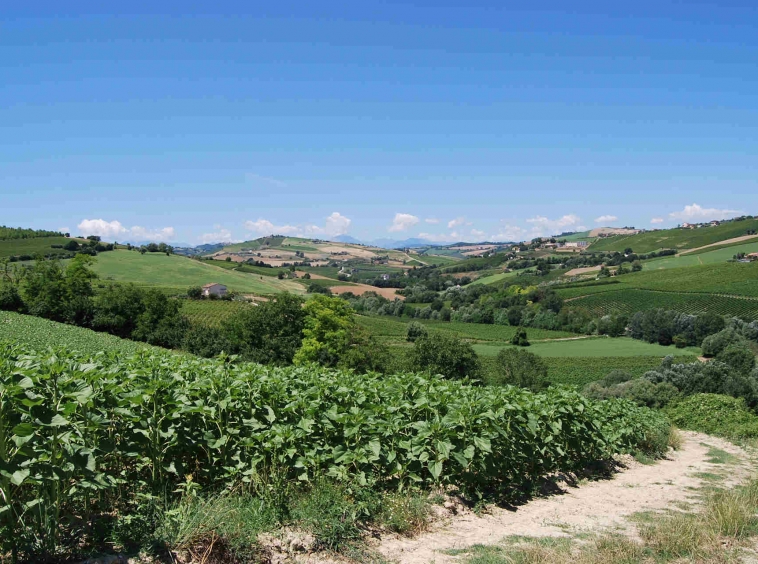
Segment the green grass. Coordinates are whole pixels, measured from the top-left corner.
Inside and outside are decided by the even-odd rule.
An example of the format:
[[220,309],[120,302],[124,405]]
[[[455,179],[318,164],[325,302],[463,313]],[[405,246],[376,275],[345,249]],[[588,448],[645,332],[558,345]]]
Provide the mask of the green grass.
[[295,293],[304,293],[302,286],[294,282],[232,271],[195,260],[175,255],[168,256],[160,253],[148,253],[143,255],[138,252],[118,250],[99,254],[92,269],[103,279],[109,279],[121,282],[132,282],[140,285],[162,287],[180,287],[201,286],[206,283],[217,282],[226,285],[230,291],[261,294],[265,295],[288,291]]
[[231,261],[224,261],[208,260],[206,264],[228,270],[271,277],[277,277],[279,271],[287,270],[283,268],[273,268],[257,266]]
[[[14,239],[0,240],[0,258],[23,255],[29,255],[33,256],[38,253],[44,256],[52,254],[68,254],[68,251],[61,249],[53,249],[50,245],[64,245],[73,239],[67,238],[62,236],[58,237],[46,237],[23,239]],[[80,242],[85,241],[81,239],[74,239]]]
[[[507,342],[515,333],[517,328],[509,326],[425,320],[416,320],[433,330],[457,334],[462,338],[475,341],[488,341]],[[402,319],[386,316],[367,316],[355,315],[358,323],[376,335],[384,337],[390,337],[399,342],[404,342],[407,324],[412,320]],[[528,329],[529,339],[547,339],[574,336],[572,333],[537,329]]]
[[[646,356],[655,357],[660,360],[667,355],[680,356],[690,356],[699,354],[700,350],[695,348],[681,349],[653,344],[625,337],[613,338],[596,337],[592,338],[534,343],[525,350],[543,357],[565,358],[570,357],[598,358],[607,357],[629,357]],[[496,345],[484,344],[475,344],[474,349],[483,357],[496,356],[500,350],[511,345],[500,344]],[[526,329],[529,340],[535,340],[531,332],[535,330]]]
[[693,253],[669,257],[658,258],[643,262],[643,266],[644,270],[654,270],[711,264],[722,263],[732,260],[734,255],[741,252],[748,253],[758,252],[758,240],[751,242],[731,245],[716,249],[704,250]]
[[556,240],[572,242],[577,241],[592,241],[596,238],[590,237],[590,231],[583,231],[585,232],[580,232],[572,234],[572,235],[556,237]]
[[635,235],[610,237],[599,239],[590,246],[591,251],[617,251],[622,252],[629,247],[636,253],[645,253],[665,248],[676,249],[687,249],[696,248],[745,235],[748,230],[758,230],[758,219],[728,222],[716,227],[705,227],[697,229],[672,229],[646,232]]
[[181,313],[188,318],[194,323],[210,326],[219,326],[223,320],[238,312],[255,306],[245,302],[221,300],[182,300],[182,306]]
[[419,260],[428,265],[447,266],[455,264],[460,262],[460,259],[449,256],[433,255],[415,255],[411,254],[410,256],[413,257],[417,256]]
[[527,270],[506,272],[501,272],[487,276],[483,276],[475,280],[470,284],[474,285],[478,285],[483,284],[487,285],[497,283],[508,278],[514,277],[521,273],[526,272],[528,269]]
[[[591,382],[602,379],[613,370],[623,370],[629,372],[635,377],[641,377],[645,373],[660,366],[661,356],[620,356],[618,357],[542,357],[548,366],[548,379],[552,384],[568,385],[582,387]],[[686,357],[681,356],[676,359],[684,363],[697,362],[697,356]],[[493,358],[489,357],[485,362]]]
[[144,349],[165,350],[161,349],[156,349],[145,344],[119,338],[105,333],[101,333],[70,325],[63,324],[32,316],[18,314],[10,312],[0,311],[0,340],[41,349],[65,345],[67,349],[91,355],[102,351],[107,352],[115,351],[130,354]]

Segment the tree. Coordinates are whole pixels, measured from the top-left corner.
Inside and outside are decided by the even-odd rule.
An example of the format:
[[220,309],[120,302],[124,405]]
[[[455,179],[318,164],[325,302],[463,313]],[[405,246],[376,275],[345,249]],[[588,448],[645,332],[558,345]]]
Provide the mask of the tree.
[[755,367],[756,363],[755,355],[749,347],[744,344],[737,343],[729,345],[716,356],[716,360],[725,363],[740,374],[747,375],[751,373]]
[[232,260],[230,256],[227,256],[225,259],[226,262],[231,262],[231,260]]
[[0,310],[10,311],[23,312],[25,308],[24,302],[15,285],[5,281],[0,281]]
[[514,335],[511,339],[511,344],[524,347],[531,345],[528,340],[526,331],[521,327],[519,327]]
[[450,379],[475,378],[479,376],[481,369],[477,355],[469,343],[464,342],[456,336],[440,333],[432,333],[426,336],[417,339],[409,357],[409,365],[414,370],[428,372],[434,374],[440,374]]
[[315,295],[303,307],[306,315],[302,343],[293,360],[294,365],[302,365],[314,363],[329,367],[335,367],[347,350],[351,343],[351,333],[354,329],[353,310],[347,302],[339,298],[334,298],[321,295]]
[[244,359],[265,364],[283,365],[292,363],[294,357],[302,342],[304,325],[306,315],[302,299],[292,294],[285,293],[277,295],[275,299],[241,311],[222,323],[221,329],[230,344],[230,353],[241,355]]
[[731,345],[746,345],[748,341],[734,329],[726,329],[709,336],[704,339],[701,346],[704,357],[710,357],[716,356]]
[[523,313],[525,308],[522,306],[511,306],[507,311],[507,317],[508,323],[512,326],[520,326]]
[[187,289],[187,294],[190,299],[197,300],[202,298],[202,288],[198,286],[194,286],[196,287],[191,287]]
[[137,324],[137,319],[144,310],[143,299],[143,290],[132,284],[119,285],[111,284],[98,293],[95,299],[95,313],[93,323],[95,329],[113,334],[123,338],[130,338]]
[[637,260],[632,263],[632,272],[638,272],[642,270],[643,268],[641,262]]
[[147,342],[154,345],[170,348],[179,348],[182,342],[183,337],[189,328],[189,323],[185,317],[180,314],[180,303],[168,297],[162,292],[156,289],[142,290],[142,311],[137,318],[136,325],[132,334],[133,339]]
[[407,325],[406,332],[406,341],[411,342],[415,342],[419,338],[424,337],[428,335],[428,331],[425,325],[421,323],[416,321],[412,321]]
[[541,358],[534,354],[526,351],[512,348],[504,348],[498,354],[495,361],[496,382],[502,384],[507,384],[536,391],[547,387],[548,368],[546,363]]

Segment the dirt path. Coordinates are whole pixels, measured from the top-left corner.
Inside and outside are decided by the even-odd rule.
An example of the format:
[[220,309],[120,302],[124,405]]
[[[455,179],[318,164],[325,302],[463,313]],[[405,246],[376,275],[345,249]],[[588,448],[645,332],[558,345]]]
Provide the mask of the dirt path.
[[[446,555],[442,551],[469,547],[475,544],[496,544],[509,535],[542,536],[566,536],[567,532],[614,530],[633,534],[634,530],[626,518],[637,512],[673,508],[676,503],[699,503],[697,489],[705,483],[698,473],[728,471],[728,475],[722,483],[726,487],[742,482],[755,471],[755,465],[745,451],[721,439],[695,433],[683,432],[684,441],[682,449],[671,453],[669,458],[652,465],[642,465],[632,460],[627,464],[627,468],[612,479],[586,483],[576,487],[564,487],[564,494],[534,500],[514,511],[497,508],[480,518],[470,512],[465,512],[447,519],[427,533],[412,539],[397,537],[385,538],[376,546],[380,553],[391,561],[401,564],[447,564],[459,561],[455,557]],[[727,467],[707,461],[709,447],[719,448],[737,457],[737,461]]]
[[743,236],[737,237],[725,240],[699,247],[691,249],[682,250],[678,253],[681,255],[692,253],[700,250],[719,246],[723,246],[735,243],[746,241],[753,239],[758,239],[758,235],[745,235]]

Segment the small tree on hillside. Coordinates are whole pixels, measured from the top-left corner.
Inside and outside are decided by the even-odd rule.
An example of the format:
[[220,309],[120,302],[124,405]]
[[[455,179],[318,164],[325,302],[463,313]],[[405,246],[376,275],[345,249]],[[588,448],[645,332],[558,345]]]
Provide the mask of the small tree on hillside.
[[524,347],[531,345],[528,340],[526,331],[521,327],[519,327],[514,335],[511,339],[511,344]]
[[453,335],[449,335],[438,333],[433,333],[417,339],[409,359],[410,366],[413,370],[429,372],[433,374],[440,374],[451,379],[474,378],[479,376],[481,369],[477,355],[470,344]]
[[507,384],[536,391],[538,391],[547,387],[548,368],[545,362],[535,354],[522,350],[508,348],[500,350],[495,361],[496,383]]
[[412,321],[407,325],[406,334],[406,341],[411,342],[415,342],[418,338],[424,337],[428,335],[428,331],[426,327],[422,324],[416,321]]

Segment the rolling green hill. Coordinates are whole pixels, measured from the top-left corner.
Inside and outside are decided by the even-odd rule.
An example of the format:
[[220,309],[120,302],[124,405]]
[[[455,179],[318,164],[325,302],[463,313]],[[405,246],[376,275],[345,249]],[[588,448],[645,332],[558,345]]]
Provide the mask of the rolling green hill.
[[[69,252],[62,249],[54,249],[51,245],[64,245],[72,239],[61,236],[54,237],[42,237],[15,239],[6,239],[0,240],[0,258],[24,255],[34,256],[36,254],[42,254],[43,256],[58,255],[65,255]],[[85,240],[80,239],[73,239],[81,242]]]
[[594,251],[615,251],[622,252],[627,248],[632,248],[635,253],[645,253],[662,249],[691,249],[746,235],[748,230],[758,230],[758,219],[745,219],[747,220],[725,222],[718,226],[693,229],[678,228],[645,232],[634,235],[608,237],[599,239],[590,245],[589,250]]
[[678,256],[657,258],[643,262],[643,268],[646,270],[653,270],[722,263],[729,261],[738,253],[749,253],[758,252],[758,238],[754,241],[740,244],[731,245],[713,249],[704,249],[695,253],[676,255]]
[[607,284],[559,289],[557,293],[573,306],[585,308],[597,316],[611,313],[627,313],[657,308],[670,309],[687,313],[700,313],[711,312],[723,315],[735,315],[750,319],[758,319],[758,263],[718,263],[674,268],[646,270],[617,277]]
[[594,240],[596,238],[590,236],[590,231],[580,232],[565,236],[556,236],[556,239],[562,241],[568,241],[568,242],[585,240],[590,241]]
[[118,250],[99,254],[93,269],[102,279],[123,282],[131,282],[140,285],[173,288],[181,287],[200,286],[207,283],[216,282],[224,284],[232,291],[267,295],[287,291],[294,293],[304,293],[303,287],[297,283],[265,276],[227,270],[199,261],[175,255],[168,256],[160,253],[147,253],[143,255],[134,251]]

